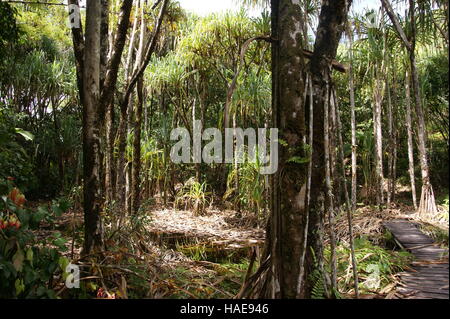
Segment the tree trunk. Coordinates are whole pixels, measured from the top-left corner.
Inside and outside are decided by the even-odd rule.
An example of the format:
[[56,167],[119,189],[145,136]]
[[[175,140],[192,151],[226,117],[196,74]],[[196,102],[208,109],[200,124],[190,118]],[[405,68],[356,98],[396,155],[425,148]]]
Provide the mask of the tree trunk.
[[427,149],[426,142],[427,144],[427,134],[420,89],[419,77],[415,58],[416,36],[416,24],[414,11],[415,9],[415,0],[409,0],[409,6],[410,4],[409,12],[411,23],[411,37],[410,41],[411,45],[409,52],[412,82],[413,91],[414,93],[416,114],[418,122],[418,138],[419,160],[421,168],[422,182],[422,190],[418,213],[422,215],[432,215],[438,212],[436,204],[433,189],[430,180]]
[[391,95],[389,81],[389,79],[386,79],[387,95],[387,99],[388,133],[389,138],[388,147],[388,177],[387,204],[389,206],[395,192],[395,183],[393,175],[394,167],[394,146],[395,140],[394,142],[393,119],[393,115]]
[[[348,224],[349,234],[349,242],[351,253],[351,258],[353,274],[354,281],[355,297],[357,299],[359,298],[358,277],[357,269],[357,265],[354,248],[353,234],[352,215],[355,211],[350,200],[348,191],[346,178],[345,169],[344,165],[342,165],[342,183],[344,187],[344,192],[346,203],[347,220]],[[344,163],[344,146],[342,136],[342,126],[341,121],[340,110],[337,101],[336,95],[336,91],[333,89],[333,100],[335,101],[336,109],[337,128],[337,132],[339,144],[339,159],[341,163]]]
[[427,136],[426,128],[423,111],[422,102],[420,94],[420,87],[416,65],[414,51],[410,51],[410,56],[411,70],[413,89],[415,100],[416,115],[418,120],[418,138],[419,160],[421,169],[422,185],[422,190],[418,213],[422,215],[432,215],[438,212],[436,205],[433,189],[430,181],[427,148],[426,144]]
[[330,298],[332,293],[336,288],[337,281],[336,274],[337,271],[336,266],[336,243],[334,231],[334,200],[332,180],[332,168],[334,161],[331,156],[334,150],[334,145],[330,141],[330,131],[336,128],[330,124],[330,111],[334,109],[334,103],[331,97],[332,93],[328,87],[327,90],[329,94],[327,99],[324,104],[324,124],[323,128],[324,132],[324,150],[325,172],[325,183],[326,187],[325,204],[325,213],[328,217],[328,228],[330,243],[330,262],[331,274],[330,291],[327,297]]
[[144,94],[143,93],[143,77],[138,82],[137,86],[137,90],[138,100],[136,104],[134,124],[133,156],[132,173],[132,190],[131,209],[133,214],[137,214],[140,206],[140,186],[141,156],[141,132],[143,101]]
[[[143,75],[146,68],[156,47],[157,40],[161,29],[163,20],[168,4],[170,0],[162,0],[161,7],[153,29],[154,30],[152,36],[146,43],[142,52],[142,59],[140,64],[136,63],[132,73],[131,71],[131,62],[135,36],[137,19],[135,19],[135,23],[130,41],[129,53],[125,69],[125,77],[127,80],[127,84],[123,99],[120,101],[121,115],[124,119],[121,118],[124,122],[121,133],[124,135],[119,135],[122,150],[126,151],[126,131],[127,123],[131,123],[133,109],[128,105],[135,101],[134,100],[133,93],[136,85]],[[126,165],[123,154],[119,154],[119,164],[123,164],[127,167],[119,167],[119,174],[123,174],[127,175],[118,177],[118,184],[124,182],[124,186],[119,187],[125,191],[122,197],[124,199],[123,206],[128,213],[131,213],[130,197],[131,181],[131,165]],[[136,16],[138,16],[138,7],[136,10]],[[159,0],[156,4],[160,4]]]
[[126,155],[125,157],[126,147],[127,125],[127,109],[121,108],[120,118],[119,123],[117,135],[118,145],[117,166],[116,170],[117,174],[116,185],[116,190],[118,194],[117,200],[118,198],[119,207],[125,215],[125,205],[126,191],[125,187],[126,183],[125,173]]
[[[137,84],[137,92],[138,100],[136,104],[134,126],[133,156],[132,173],[132,193],[131,208],[133,214],[137,214],[140,206],[140,186],[141,182],[140,178],[141,164],[141,136],[142,114],[144,99],[144,89],[143,76],[141,76]],[[145,0],[140,1],[141,16],[140,37],[139,42],[139,46],[136,58],[135,71],[142,62],[144,51],[144,45],[146,30],[145,13],[144,8]]]
[[351,208],[352,212],[356,212],[357,194],[357,151],[356,128],[355,93],[354,85],[353,72],[353,35],[350,28],[350,24],[348,22],[347,26],[347,30],[349,41],[349,87],[350,93],[351,115],[351,143],[352,147],[351,164]]
[[[130,191],[129,187],[131,175],[130,174],[130,167],[127,162],[127,156],[126,152],[127,144],[127,137],[130,131],[129,126],[131,122],[130,116],[132,115],[132,111],[129,105],[133,103],[133,97],[128,97],[126,102],[120,104],[121,114],[118,133],[119,146],[118,161],[118,165],[117,169],[118,173],[117,184],[117,189],[119,192],[119,196],[120,206],[124,214],[130,213],[129,197]],[[135,44],[135,38],[137,27],[139,8],[135,0],[135,5],[136,7],[135,16],[129,42],[128,51],[126,62],[124,69],[124,76],[126,81],[130,80],[132,68],[132,61]]]
[[278,39],[278,43],[273,46],[273,64],[272,68],[273,78],[273,113],[274,123],[279,129],[280,138],[288,144],[279,148],[279,169],[272,179],[272,237],[271,241],[272,261],[274,276],[271,296],[281,298],[297,298],[303,294],[304,287],[299,276],[303,267],[299,262],[303,252],[303,234],[306,229],[307,203],[307,165],[291,162],[290,158],[297,157],[304,158],[309,155],[305,154],[304,137],[306,132],[305,125],[304,95],[302,91],[305,79],[304,71],[305,67],[302,51],[304,40],[302,36],[302,29],[303,18],[300,2],[286,0],[272,1],[273,38]]
[[[294,158],[306,158],[305,147],[303,138],[306,132],[305,125],[304,95],[302,91],[304,87],[304,75],[305,66],[302,51],[303,42],[302,33],[302,10],[300,2],[289,0],[271,0],[272,38],[276,39],[272,46],[272,124],[279,129],[279,139],[285,141],[279,148],[279,164],[278,171],[270,177],[271,201],[271,214],[267,226],[265,247],[260,267],[245,285],[241,291],[240,296],[247,297],[254,296],[260,298],[295,298],[305,295],[303,279],[300,275],[305,266],[299,263],[303,254],[304,238],[303,234],[306,230],[308,182],[307,178],[308,170],[307,165],[298,163],[289,159]],[[309,275],[304,272],[303,277]]]
[[[384,82],[378,78],[382,75],[378,74],[376,76],[374,92],[373,124],[374,135],[375,141],[375,164],[376,186],[376,203],[380,210],[384,200],[384,187],[383,164],[383,157],[382,134],[382,104],[384,92]],[[383,66],[380,70],[384,70]],[[380,71],[381,74],[384,71]]]
[[[105,78],[106,78],[109,48],[109,0],[101,0],[101,23],[100,40],[101,44],[100,59],[100,97],[104,89]],[[99,113],[101,141],[102,144],[106,144],[106,149],[105,147],[106,154],[101,150],[101,158],[100,162],[102,166],[104,165],[104,169],[101,170],[102,192],[102,198],[103,196],[108,204],[110,195],[110,174],[107,163],[109,159],[108,148],[108,142],[107,140],[108,134],[103,124],[107,122],[106,117],[103,121],[103,117],[100,113],[101,106],[99,109]],[[98,103],[101,104],[101,97]]]
[[[318,256],[316,247],[320,246],[321,235],[316,226],[323,222],[325,191],[324,132],[324,104],[329,92],[326,88],[330,82],[331,64],[335,56],[347,13],[346,0],[323,1],[314,53],[310,63],[314,96],[314,126],[313,130],[311,192],[309,192],[308,165],[302,164],[298,159],[310,158],[304,143],[306,131],[305,122],[305,103],[303,91],[305,84],[305,68],[303,52],[303,18],[300,2],[292,0],[272,0],[272,37],[275,42],[272,46],[272,110],[273,122],[279,129],[280,139],[284,142],[279,147],[279,167],[277,172],[271,176],[271,215],[266,229],[267,236],[263,258],[259,269],[244,286],[239,296],[243,297],[254,296],[262,298],[309,298],[312,288],[309,275],[314,266],[314,260],[310,248],[305,243],[304,233],[308,230],[308,245],[315,249],[314,253]],[[308,194],[311,194],[311,208],[308,214]],[[308,217],[312,218],[313,224],[307,227]],[[303,261],[304,247],[306,247],[307,255]]]
[[409,54],[409,59],[411,71],[411,80],[413,89],[416,114],[418,122],[418,138],[419,162],[421,167],[422,183],[422,192],[420,202],[418,209],[418,213],[423,215],[427,214],[431,215],[436,213],[437,211],[433,189],[430,181],[428,161],[427,148],[426,144],[427,136],[425,121],[421,96],[419,79],[415,57],[416,37],[416,20],[414,12],[415,8],[415,0],[409,0],[410,37],[409,40],[407,37],[403,29],[388,0],[381,0],[383,5],[395,28]]
[[[312,158],[313,164],[313,168],[311,181],[310,218],[308,244],[313,249],[316,260],[318,260],[320,270],[320,261],[323,257],[322,230],[324,215],[324,202],[326,197],[325,176],[324,143],[324,115],[326,103],[328,103],[330,87],[332,86],[331,71],[331,61],[333,61],[336,55],[337,49],[347,17],[348,10],[347,5],[351,5],[351,1],[323,1],[319,21],[319,25],[317,31],[317,36],[314,48],[314,54],[310,62],[310,67],[312,78],[314,97],[314,109],[313,154]],[[308,257],[310,270],[314,267],[313,262],[314,258],[308,248]],[[309,282],[309,292],[313,283]]]
[[98,252],[103,250],[103,233],[101,217],[102,204],[100,194],[100,164],[99,159],[100,151],[99,128],[98,110],[100,91],[100,35],[101,15],[102,11],[100,2],[94,1],[87,2],[86,19],[86,27],[84,61],[83,86],[84,95],[83,112],[83,151],[84,183],[83,187],[84,201],[85,237],[83,255],[89,254],[93,252]]
[[106,113],[105,130],[106,147],[105,152],[105,198],[107,203],[111,203],[111,201],[115,199],[116,192],[115,189],[114,159],[114,117],[115,119],[114,110],[114,104],[110,103],[107,107]]
[[410,72],[406,71],[405,86],[405,95],[406,93],[405,99],[406,117],[408,149],[409,174],[410,178],[411,189],[413,205],[415,210],[418,208],[417,203],[415,181],[414,156],[413,143],[413,134],[411,114],[411,108],[410,85],[410,78],[409,73]]
[[57,118],[57,104],[55,100],[56,99],[52,99],[52,111],[54,124],[55,136],[56,136],[55,143],[57,155],[58,168],[59,176],[59,181],[60,185],[59,192],[64,191],[65,182],[64,181],[64,162],[61,142],[60,137],[60,127],[59,122]]
[[[131,201],[132,181],[132,167],[133,163],[132,158],[128,159],[129,155],[125,147],[125,165],[124,169],[125,175],[125,211],[127,215],[132,213]],[[127,110],[126,119],[126,126],[125,145],[128,146],[128,140],[133,132],[134,108],[135,102],[136,104],[134,92],[129,99]],[[133,146],[132,142],[130,146]]]
[[395,202],[396,198],[397,173],[398,146],[398,104],[397,85],[395,80],[397,77],[395,70],[393,75],[394,80],[392,88],[393,98],[394,96],[393,102],[393,106],[392,115],[393,119],[392,136],[393,134],[392,143],[393,143],[392,148],[393,155],[392,172],[392,182],[391,180],[392,185],[391,187],[392,191],[391,198],[392,202]]

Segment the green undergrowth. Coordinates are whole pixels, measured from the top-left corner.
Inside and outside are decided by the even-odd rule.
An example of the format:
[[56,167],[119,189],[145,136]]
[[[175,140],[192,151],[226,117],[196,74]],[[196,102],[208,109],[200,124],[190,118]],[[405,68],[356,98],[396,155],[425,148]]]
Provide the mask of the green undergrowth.
[[[382,247],[375,245],[367,238],[356,238],[354,242],[356,262],[357,262],[359,285],[358,287],[361,294],[382,294],[388,292],[393,282],[393,275],[404,270],[412,260],[412,255],[405,251],[400,251]],[[342,243],[338,243],[336,250],[337,272],[337,280],[338,292],[334,292],[335,298],[342,298],[354,294],[354,286],[350,247],[346,244]],[[313,298],[318,299],[325,297],[325,289],[323,286],[323,280],[321,275],[317,273],[312,275],[316,281],[313,291]],[[330,250],[328,246],[325,250],[326,272],[331,273],[330,262]],[[389,242],[389,234],[385,235],[386,242]]]

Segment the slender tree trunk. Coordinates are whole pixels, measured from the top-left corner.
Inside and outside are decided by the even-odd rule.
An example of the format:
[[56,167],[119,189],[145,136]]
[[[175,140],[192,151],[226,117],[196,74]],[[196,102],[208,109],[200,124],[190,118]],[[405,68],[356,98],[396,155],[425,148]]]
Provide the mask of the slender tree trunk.
[[[129,182],[129,166],[127,162],[126,152],[127,142],[127,136],[129,132],[128,128],[131,121],[129,117],[132,113],[129,106],[133,100],[130,96],[126,103],[121,103],[120,108],[120,116],[118,132],[118,145],[119,143],[117,162],[117,190],[119,193],[119,199],[120,207],[124,214],[129,213]],[[132,66],[131,67],[135,43],[135,37],[137,28],[139,9],[138,3],[134,0],[135,8],[135,17],[129,41],[128,50],[124,71],[125,72],[124,76],[127,81],[129,80]]]
[[108,203],[115,199],[115,187],[114,160],[114,120],[115,116],[114,111],[114,104],[110,103],[107,108],[106,112],[105,131],[106,146],[105,155],[105,196]]
[[340,207],[342,198],[343,192],[342,178],[338,172],[340,167],[344,165],[344,162],[338,163],[337,158],[336,148],[337,144],[337,138],[336,107],[334,99],[332,97],[334,91],[333,87],[329,87],[330,92],[329,99],[327,103],[328,107],[328,129],[330,169],[330,175],[331,189],[333,196],[334,207]]
[[[351,253],[351,258],[353,274],[354,281],[355,297],[357,299],[359,298],[358,277],[357,269],[357,265],[354,248],[353,232],[352,215],[354,212],[348,191],[345,170],[345,168],[342,164],[342,173],[341,171],[343,181],[342,181],[344,188],[344,192],[346,203],[347,220],[348,224],[349,234],[349,242]],[[337,91],[333,90],[333,95],[336,107],[337,131],[338,138],[339,144],[339,154],[341,163],[344,163],[344,146],[342,136],[342,126],[341,122],[340,109],[338,103],[337,104],[336,92]]]
[[411,114],[411,108],[410,85],[410,78],[409,73],[410,72],[406,71],[405,86],[405,92],[406,96],[405,98],[406,118],[408,149],[408,156],[409,170],[408,168],[410,179],[411,189],[413,205],[415,210],[418,208],[417,203],[415,180],[414,156],[413,143],[413,134]]
[[422,182],[422,190],[418,213],[422,215],[433,215],[438,211],[436,206],[434,192],[430,180],[427,149],[427,134],[420,89],[419,77],[417,67],[415,55],[416,39],[416,20],[414,12],[415,10],[415,0],[409,0],[409,4],[410,6],[409,11],[411,23],[411,37],[410,41],[411,47],[409,51],[412,84],[414,95],[416,115],[418,122],[418,138],[419,160],[421,168]]
[[[236,155],[235,154],[234,161],[235,178],[234,182],[235,192],[237,198],[237,202],[236,209],[238,213],[239,217],[241,213],[241,204],[239,196],[240,190],[240,184],[239,179],[240,173],[238,160],[238,156]],[[237,124],[237,112],[233,112],[233,132],[236,132]],[[235,148],[235,152],[238,152],[236,142],[234,146]],[[259,216],[255,216],[256,218]]]
[[125,205],[126,191],[125,187],[126,183],[125,170],[126,158],[125,154],[126,150],[127,121],[127,109],[121,108],[120,118],[119,123],[117,134],[118,145],[117,166],[116,170],[117,170],[116,190],[118,193],[118,200],[120,209],[125,213]]
[[84,194],[84,201],[85,237],[83,255],[89,254],[93,252],[98,252],[103,250],[103,230],[101,216],[102,204],[100,194],[100,150],[99,127],[98,110],[100,91],[100,37],[101,17],[102,11],[100,2],[94,1],[87,2],[86,19],[86,29],[84,59],[83,88],[84,93],[83,114],[83,140]]
[[330,261],[331,275],[330,290],[328,298],[331,298],[333,293],[336,288],[337,280],[336,271],[337,273],[336,256],[336,241],[334,233],[334,206],[332,182],[332,172],[331,168],[333,165],[333,160],[330,155],[333,153],[334,145],[330,143],[330,131],[335,128],[330,126],[330,110],[335,108],[330,104],[334,104],[331,97],[332,93],[330,92],[330,88],[327,88],[329,95],[324,104],[324,150],[325,172],[325,183],[326,187],[325,204],[326,213],[328,216],[328,227],[330,242],[330,254],[331,252]]
[[[200,167],[201,163],[195,163],[195,181],[201,184],[201,174]],[[194,99],[193,105],[192,108],[192,128],[194,128],[195,123],[197,119],[196,113],[197,105],[197,99]],[[200,127],[203,127],[203,123],[201,120],[200,125]],[[196,213],[198,213],[197,211]],[[195,153],[195,150],[194,151]]]
[[[134,126],[133,156],[132,173],[132,195],[131,206],[133,214],[137,214],[140,206],[140,186],[141,182],[140,178],[141,166],[141,136],[142,114],[144,99],[144,88],[143,77],[142,75],[137,84],[137,92],[138,100],[136,104]],[[145,0],[140,0],[141,20],[139,45],[135,65],[135,71],[138,67],[142,62],[144,53],[144,45],[146,33],[145,8]]]
[[393,156],[391,184],[392,183],[391,189],[392,189],[391,199],[394,203],[396,199],[397,171],[398,147],[398,104],[397,85],[395,79],[397,79],[397,75],[394,68],[393,79],[394,79],[392,87],[393,99],[393,106],[392,113],[393,119],[392,136],[393,134],[392,141],[393,144],[392,147]]
[[[376,203],[380,210],[384,200],[384,187],[383,164],[383,156],[382,133],[382,104],[384,92],[384,82],[377,78],[375,81],[374,97],[373,120],[373,124],[375,144],[375,164],[376,186]],[[378,77],[381,75],[377,74],[376,76]],[[381,69],[384,70],[383,66]]]
[[133,156],[132,173],[132,213],[137,215],[140,205],[140,189],[141,153],[141,128],[142,122],[143,96],[143,78],[137,83],[137,90],[138,100],[136,104],[134,124]]
[[57,117],[57,107],[55,99],[52,99],[52,110],[54,125],[54,127],[56,138],[55,142],[57,155],[58,166],[60,189],[58,190],[63,191],[64,191],[65,182],[64,181],[64,162],[62,150],[62,146],[60,140],[60,126]]
[[353,213],[356,211],[357,195],[357,151],[356,128],[355,91],[354,87],[353,70],[353,35],[350,28],[352,28],[348,22],[347,26],[347,30],[349,41],[349,84],[351,111],[351,147],[352,145],[351,166],[351,209]]
[[394,148],[393,115],[392,104],[390,88],[388,77],[386,80],[387,94],[387,100],[388,134],[389,138],[388,147],[388,173],[389,179],[388,179],[387,202],[388,207],[391,203],[392,198],[395,191],[395,187],[393,173],[394,167]]
[[[125,158],[125,165],[124,169],[125,173],[125,211],[128,215],[132,213],[131,201],[132,181],[132,167],[133,163],[132,159]],[[127,110],[126,119],[126,133],[125,142],[126,146],[128,146],[128,138],[132,135],[133,131],[134,110],[134,106],[136,102],[135,99],[135,94],[133,93],[129,99]],[[125,151],[125,155],[131,155],[126,153],[128,152]],[[131,148],[133,145],[131,142]]]
[[[101,37],[100,39],[101,43],[100,66],[100,89],[101,95],[104,90],[104,86],[106,77],[108,60],[109,46],[110,46],[109,39],[109,0],[101,0],[102,13],[101,16]],[[107,204],[111,198],[111,173],[109,163],[110,160],[109,155],[109,149],[108,134],[107,130],[109,125],[107,116],[103,122],[101,115],[99,113],[99,119],[101,120],[100,127],[102,144],[106,144],[105,153],[100,157],[102,158],[101,162],[104,167],[102,171],[102,184],[103,195]],[[104,122],[107,125],[102,125]],[[101,104],[101,98],[99,102]]]
[[298,263],[302,255],[303,239],[301,235],[306,227],[307,205],[307,166],[302,164],[290,163],[289,159],[295,156],[306,157],[303,141],[306,132],[305,125],[304,95],[302,91],[304,87],[304,58],[301,53],[304,41],[302,37],[302,26],[303,20],[301,4],[294,1],[282,0],[280,1],[272,1],[273,38],[279,40],[277,44],[273,46],[273,103],[274,122],[280,131],[280,138],[287,142],[287,146],[280,146],[279,167],[278,171],[272,179],[272,240],[272,249],[274,278],[271,296],[285,298],[296,298],[305,293],[299,277],[302,266]]
[[414,51],[410,51],[410,56],[411,70],[413,89],[415,100],[416,115],[418,120],[418,138],[419,160],[421,169],[422,183],[422,189],[420,202],[418,210],[418,213],[422,215],[433,215],[438,211],[436,206],[434,192],[430,180],[428,161],[427,147],[426,145],[427,135],[425,121],[423,112],[422,101],[420,95],[420,88],[416,64]]

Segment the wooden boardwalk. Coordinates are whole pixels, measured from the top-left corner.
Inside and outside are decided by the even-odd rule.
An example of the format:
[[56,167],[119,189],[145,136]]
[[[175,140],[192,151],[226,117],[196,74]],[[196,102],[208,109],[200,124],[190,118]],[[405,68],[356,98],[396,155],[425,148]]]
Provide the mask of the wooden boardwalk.
[[449,272],[448,249],[444,249],[434,244],[432,239],[423,233],[411,222],[404,220],[397,220],[395,221],[385,222],[384,225],[392,234],[398,245],[412,253],[415,258],[411,270],[399,274],[402,287],[398,287],[397,291],[408,299],[449,299]]

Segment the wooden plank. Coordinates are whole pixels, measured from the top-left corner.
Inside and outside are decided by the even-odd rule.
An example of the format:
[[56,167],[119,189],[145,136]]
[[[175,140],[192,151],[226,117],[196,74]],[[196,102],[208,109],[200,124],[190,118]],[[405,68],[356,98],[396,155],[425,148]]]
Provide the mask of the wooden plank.
[[[448,280],[448,276],[445,275],[447,274],[439,273],[435,274],[427,273],[415,273],[418,277],[422,276],[427,277],[437,278],[443,280]],[[416,277],[415,275],[414,277]]]
[[413,263],[413,268],[409,271],[400,273],[400,279],[405,287],[399,287],[396,289],[406,295],[413,294],[410,296],[405,296],[405,298],[420,298],[449,299],[449,287],[448,289],[449,276],[448,263],[427,263],[427,261],[432,262],[443,260],[444,257],[448,256],[448,250],[434,245],[432,239],[420,231],[411,221],[402,220],[383,223],[384,227],[390,231],[398,244],[412,253],[416,260]]
[[437,283],[444,286],[449,284],[449,281],[447,277],[446,279],[439,277],[432,277],[416,276],[418,277],[410,276],[402,276],[401,278],[401,282],[411,282],[428,283]]
[[411,280],[404,280],[404,284],[408,287],[415,287],[419,289],[420,290],[422,290],[426,288],[431,288],[439,290],[448,294],[449,293],[448,282],[447,283],[436,281],[428,281],[409,279]]
[[436,292],[444,294],[449,294],[449,292],[448,285],[447,286],[443,286],[436,283],[433,285],[434,284],[421,285],[420,283],[412,282],[405,282],[405,287],[403,288],[409,288],[424,291]]
[[449,270],[448,266],[446,266],[442,267],[442,266],[437,264],[437,265],[430,264],[429,266],[421,265],[414,265],[414,268],[413,268],[416,272],[425,271],[439,271],[444,272],[448,274]]
[[429,246],[431,247],[426,247],[414,249],[412,249],[410,250],[416,253],[429,253],[444,254],[449,253],[445,250],[440,248]]
[[423,293],[436,295],[440,295],[444,297],[446,296],[448,299],[449,294],[448,291],[444,291],[437,289],[428,288],[424,287],[424,288],[409,287],[404,288],[402,287],[397,289],[406,294],[412,293],[417,291],[417,293]]
[[419,254],[414,256],[416,257],[415,260],[418,261],[426,261],[428,260],[437,261],[442,259],[440,255],[426,254]]
[[445,253],[436,251],[412,251],[412,254],[417,256],[420,255],[427,255],[439,257],[439,259],[444,259],[445,255]]
[[436,268],[447,269],[449,268],[449,264],[447,263],[437,263],[415,262],[414,264],[414,268]]
[[[445,274],[439,273],[440,274],[422,273],[414,273],[414,275],[410,277],[416,278],[420,277],[427,278],[435,278],[440,280],[447,281],[448,283],[449,278]],[[409,276],[408,278],[410,278]]]
[[426,245],[433,245],[434,243],[430,240],[422,240],[418,242],[412,242],[404,243],[407,248],[409,249],[413,249]]
[[442,277],[447,277],[448,279],[448,272],[446,271],[442,271],[438,269],[439,270],[430,271],[414,272],[414,274],[419,275],[438,275]]
[[419,291],[418,293],[423,293],[427,294],[429,293],[439,295],[441,295],[448,298],[449,294],[448,290],[446,291],[444,291],[438,288],[430,287],[421,287],[413,286],[409,286],[404,288],[406,293],[408,292]]
[[444,283],[445,282],[434,281],[430,281],[424,282],[420,280],[417,280],[411,279],[409,280],[403,280],[402,284],[404,284],[406,288],[407,287],[414,287],[415,289],[422,290],[429,288],[436,289],[440,291],[448,294],[449,293],[448,282]]

